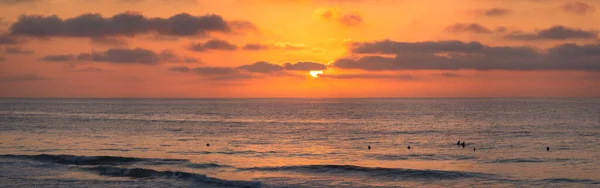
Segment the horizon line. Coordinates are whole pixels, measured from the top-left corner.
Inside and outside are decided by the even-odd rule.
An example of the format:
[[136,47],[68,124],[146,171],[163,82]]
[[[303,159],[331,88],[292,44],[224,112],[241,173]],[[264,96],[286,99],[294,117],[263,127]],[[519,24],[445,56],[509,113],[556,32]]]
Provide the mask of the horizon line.
[[600,98],[600,96],[571,97],[534,97],[529,96],[525,97],[0,97],[0,99],[164,99],[187,100],[216,100],[239,99],[579,99]]

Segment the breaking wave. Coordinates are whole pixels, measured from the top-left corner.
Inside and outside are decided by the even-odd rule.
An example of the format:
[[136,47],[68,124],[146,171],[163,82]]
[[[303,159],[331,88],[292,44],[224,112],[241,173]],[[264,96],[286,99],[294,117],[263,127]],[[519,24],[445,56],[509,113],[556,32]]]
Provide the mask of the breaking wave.
[[363,175],[380,177],[403,178],[435,179],[447,179],[470,178],[486,177],[491,175],[479,173],[468,172],[450,171],[428,170],[405,169],[399,168],[364,167],[363,166],[343,165],[301,165],[299,166],[290,166],[268,167],[243,168],[239,170],[273,171],[289,171],[296,172],[319,173],[351,174]]

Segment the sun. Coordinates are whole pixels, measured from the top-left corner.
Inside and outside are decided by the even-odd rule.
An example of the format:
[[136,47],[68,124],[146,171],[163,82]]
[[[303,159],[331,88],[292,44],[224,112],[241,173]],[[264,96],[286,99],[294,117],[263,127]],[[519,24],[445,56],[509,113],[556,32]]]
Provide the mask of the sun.
[[312,70],[308,73],[313,77],[315,78],[319,77],[319,75],[323,74],[323,71],[321,70]]

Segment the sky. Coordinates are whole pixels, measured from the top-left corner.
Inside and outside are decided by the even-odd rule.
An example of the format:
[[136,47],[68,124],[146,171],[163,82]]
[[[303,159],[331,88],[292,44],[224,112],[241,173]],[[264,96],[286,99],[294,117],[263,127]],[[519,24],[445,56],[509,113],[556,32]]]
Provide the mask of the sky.
[[309,0],[0,0],[0,97],[81,98],[269,98],[273,97],[308,98],[344,98],[383,97],[387,98],[474,97],[600,97],[600,1],[592,0]]

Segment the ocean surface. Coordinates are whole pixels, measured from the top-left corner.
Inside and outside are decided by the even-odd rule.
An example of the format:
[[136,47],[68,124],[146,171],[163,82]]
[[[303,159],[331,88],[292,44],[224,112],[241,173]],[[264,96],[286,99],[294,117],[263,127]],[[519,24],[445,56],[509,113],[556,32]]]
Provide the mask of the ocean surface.
[[[556,99],[143,99],[0,99],[0,187],[600,187],[600,98],[560,98]],[[456,144],[460,140],[465,142],[465,147]]]

